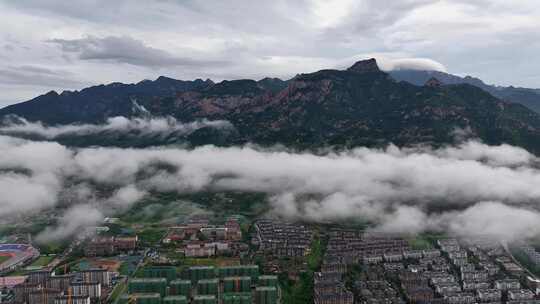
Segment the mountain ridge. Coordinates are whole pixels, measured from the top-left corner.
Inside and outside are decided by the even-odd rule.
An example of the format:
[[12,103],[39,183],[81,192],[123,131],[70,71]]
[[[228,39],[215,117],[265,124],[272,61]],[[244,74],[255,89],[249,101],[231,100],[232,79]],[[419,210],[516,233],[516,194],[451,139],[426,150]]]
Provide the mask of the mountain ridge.
[[[214,120],[227,120],[233,124],[238,132],[224,140],[218,140],[215,130],[199,129],[186,139],[189,143],[230,145],[250,143],[265,145],[281,144],[299,148],[377,146],[393,143],[402,146],[421,144],[441,145],[453,142],[455,129],[471,129],[471,135],[479,138],[489,144],[508,143],[524,147],[536,153],[540,153],[540,116],[522,105],[501,100],[474,85],[462,84],[416,86],[407,82],[397,81],[389,74],[379,70],[375,59],[357,62],[347,70],[323,70],[312,73],[300,74],[287,82],[279,79],[243,80],[234,80],[211,83],[200,80],[196,84],[192,82],[172,82],[177,86],[148,84],[153,89],[136,94],[122,85],[116,88],[99,86],[96,93],[97,97],[91,101],[71,96],[51,96],[29,102],[34,112],[25,109],[28,105],[17,105],[0,110],[0,116],[11,114],[18,115],[30,120],[40,120],[47,124],[86,123],[99,123],[112,116],[135,117],[139,115],[133,108],[133,101],[155,116],[172,116],[180,121],[189,122],[203,119]],[[83,114],[70,115],[77,110],[69,106],[69,100],[83,106]],[[110,89],[120,90],[115,94],[110,95]],[[31,113],[31,117],[25,116],[25,110]]]
[[439,71],[421,70],[395,70],[388,73],[395,79],[399,81],[405,81],[415,85],[421,86],[432,77],[436,78],[444,84],[469,84],[480,88],[501,99],[521,104],[540,114],[540,90],[536,89],[508,86],[499,86],[486,84],[485,82],[478,78],[470,76],[461,77],[456,75]]

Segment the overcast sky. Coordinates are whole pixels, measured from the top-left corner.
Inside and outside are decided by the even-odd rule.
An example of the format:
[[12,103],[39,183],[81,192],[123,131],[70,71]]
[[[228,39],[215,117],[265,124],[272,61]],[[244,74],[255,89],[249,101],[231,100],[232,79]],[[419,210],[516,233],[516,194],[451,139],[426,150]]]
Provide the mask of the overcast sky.
[[143,79],[154,79],[161,75],[181,79],[210,78],[214,80],[245,78],[261,78],[267,76],[289,78],[297,73],[314,71],[323,68],[342,68],[352,64],[355,60],[374,56],[386,67],[429,67],[461,75],[477,76],[489,83],[540,88],[540,59],[540,7],[537,0],[403,0],[235,1],[198,1],[56,0],[0,0],[0,106],[26,100],[50,90],[79,89],[90,85],[112,82],[137,82]]

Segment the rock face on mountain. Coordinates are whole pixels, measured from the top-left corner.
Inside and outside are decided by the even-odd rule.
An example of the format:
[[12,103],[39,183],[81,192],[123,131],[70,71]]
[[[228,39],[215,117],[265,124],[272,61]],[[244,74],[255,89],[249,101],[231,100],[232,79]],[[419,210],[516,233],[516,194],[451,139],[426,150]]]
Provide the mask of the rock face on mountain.
[[[171,115],[184,122],[202,119],[229,120],[236,127],[236,133],[218,144],[230,145],[252,142],[265,145],[282,144],[298,148],[317,148],[331,145],[340,147],[377,146],[392,143],[399,145],[408,145],[421,143],[438,145],[453,142],[456,129],[465,129],[490,144],[508,143],[522,146],[536,153],[540,153],[540,116],[522,105],[503,101],[472,85],[417,86],[404,82],[397,82],[386,73],[379,70],[374,59],[356,63],[348,70],[324,70],[308,74],[301,74],[286,82],[276,80],[264,81],[243,80],[225,81],[216,84],[199,80],[192,82],[178,82],[178,90],[169,85],[167,90],[122,93],[92,100],[70,97],[69,102],[63,100],[62,95],[51,93],[22,104],[11,106],[0,111],[0,115],[14,114],[51,124],[60,123],[98,122],[111,115],[137,116],[130,101],[136,99],[137,105],[155,116]],[[189,136],[189,140],[198,144],[215,143],[216,135],[208,136],[208,131],[200,130]],[[70,102],[87,109],[87,114],[70,114],[76,110],[67,106]],[[28,111],[37,107],[42,113]],[[108,93],[110,85],[93,88],[105,88]],[[73,94],[83,94],[84,90]],[[120,86],[137,86],[141,84]]]
[[433,77],[432,76],[424,85],[424,86],[433,87],[439,87],[443,85],[437,78]]
[[376,61],[374,58],[366,60],[356,62],[355,64],[347,69],[347,71],[354,72],[362,73],[367,72],[378,72],[380,71]]
[[431,78],[436,78],[444,84],[469,84],[480,88],[501,99],[508,101],[522,104],[534,111],[540,114],[540,90],[535,89],[512,87],[504,87],[485,84],[482,80],[470,76],[462,77],[442,72],[436,71],[410,70],[398,70],[396,71],[391,71],[390,74],[393,78],[399,81],[405,81],[419,86],[423,85]]

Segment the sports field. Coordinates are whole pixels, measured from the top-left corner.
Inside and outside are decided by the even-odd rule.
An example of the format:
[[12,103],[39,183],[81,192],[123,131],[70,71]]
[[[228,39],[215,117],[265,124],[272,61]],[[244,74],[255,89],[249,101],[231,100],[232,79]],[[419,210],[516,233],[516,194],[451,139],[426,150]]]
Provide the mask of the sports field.
[[0,264],[1,264],[10,259],[12,257],[8,256],[0,255]]

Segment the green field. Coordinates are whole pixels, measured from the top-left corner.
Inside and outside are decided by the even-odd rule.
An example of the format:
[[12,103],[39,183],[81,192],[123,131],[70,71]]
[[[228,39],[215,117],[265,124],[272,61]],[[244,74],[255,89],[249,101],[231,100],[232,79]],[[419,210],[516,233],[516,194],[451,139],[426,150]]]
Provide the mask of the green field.
[[109,299],[109,303],[111,303],[115,304],[123,293],[127,290],[127,285],[125,281],[122,281],[117,284],[113,290],[111,295]]
[[119,270],[120,275],[126,275],[126,276],[130,274],[129,271],[129,266],[127,262],[123,262],[120,267]]
[[30,267],[42,267],[48,265],[54,258],[54,256],[40,256],[39,258],[32,263],[31,262]]
[[280,282],[282,290],[282,304],[308,304],[313,303],[313,272],[308,271],[300,274],[300,279],[298,282],[294,282],[290,281],[287,277],[280,277]]
[[10,259],[10,257],[8,256],[0,256],[0,264],[1,264]]
[[167,231],[165,228],[150,228],[150,227],[142,230],[138,232],[138,236],[141,242],[145,243],[149,245],[153,245],[157,243],[161,240],[162,237],[164,237]]
[[437,239],[444,238],[446,237],[446,235],[441,233],[434,233],[426,232],[414,236],[407,239],[408,242],[412,249],[418,250],[429,249],[434,248],[434,244],[435,244]]
[[45,244],[40,244],[38,247],[39,251],[43,254],[57,254],[63,252],[69,243],[70,242],[64,241],[50,241],[52,242],[48,242]]
[[431,242],[425,239],[418,237],[417,238],[413,238],[408,240],[410,247],[415,250],[421,250],[434,248]]
[[268,207],[266,195],[262,193],[224,192],[199,192],[179,195],[175,193],[156,193],[152,196],[137,203],[131,208],[123,214],[119,216],[123,224],[127,226],[131,224],[176,224],[181,223],[195,214],[207,216],[211,222],[221,222],[231,215],[242,215],[250,218],[254,218],[268,211]]
[[218,267],[225,266],[240,265],[240,263],[239,259],[235,258],[221,257],[215,257],[211,258],[184,258],[182,261],[183,266],[213,266]]
[[306,258],[308,265],[309,269],[312,271],[317,271],[322,261],[323,255],[323,249],[325,248],[326,244],[322,244],[322,242],[318,234],[317,233],[311,245],[311,249],[310,253]]
[[306,259],[308,266],[308,270],[304,272],[300,273],[300,280],[295,283],[282,274],[280,280],[282,291],[282,302],[285,304],[306,304],[313,303],[313,273],[319,269],[321,265],[327,243],[324,239],[321,238],[318,232],[317,232],[311,245],[311,250]]

